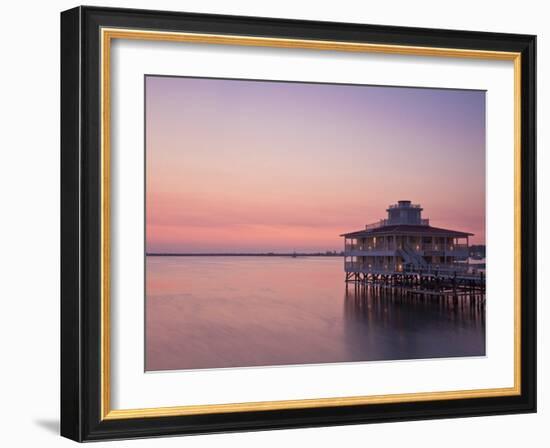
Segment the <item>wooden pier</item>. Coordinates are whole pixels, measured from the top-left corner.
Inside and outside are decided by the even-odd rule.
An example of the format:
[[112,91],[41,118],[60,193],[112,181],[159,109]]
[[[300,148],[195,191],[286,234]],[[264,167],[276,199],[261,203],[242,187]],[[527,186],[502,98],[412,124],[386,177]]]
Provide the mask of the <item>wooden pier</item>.
[[436,310],[443,315],[447,315],[450,319],[463,318],[477,322],[481,325],[485,325],[485,299],[483,295],[470,295],[466,294],[454,296],[450,295],[424,294],[414,294],[396,287],[388,288],[383,285],[359,284],[355,287],[350,284],[345,291],[345,309],[351,318],[356,319],[361,315],[363,319],[374,320],[378,323],[387,319],[391,319],[391,314],[395,313],[396,309],[409,310],[419,312],[425,311],[432,313]]
[[356,288],[372,287],[382,290],[396,291],[408,297],[437,299],[449,297],[457,300],[464,297],[483,304],[485,297],[485,267],[469,264],[469,238],[473,233],[431,226],[429,220],[422,217],[422,207],[407,200],[400,200],[395,204],[391,204],[387,209],[388,217],[372,224],[367,224],[364,229],[342,234],[344,241],[344,266],[346,286],[353,282]]
[[352,272],[346,271],[346,289],[352,283],[356,289],[367,288],[372,288],[398,294],[411,299],[431,300],[450,299],[456,300],[465,299],[474,304],[485,305],[485,277],[483,272],[475,275],[470,274],[444,271],[444,272],[433,271],[425,272],[420,271],[416,272]]

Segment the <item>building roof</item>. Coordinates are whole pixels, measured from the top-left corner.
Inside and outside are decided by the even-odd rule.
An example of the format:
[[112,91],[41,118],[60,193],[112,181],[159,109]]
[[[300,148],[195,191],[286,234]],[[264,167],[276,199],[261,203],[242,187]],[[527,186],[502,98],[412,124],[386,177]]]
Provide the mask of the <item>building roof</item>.
[[440,236],[461,237],[473,236],[472,233],[458,231],[434,227],[427,225],[413,225],[399,224],[397,225],[387,225],[367,230],[366,229],[342,234],[339,236],[346,237],[359,238],[363,237],[390,234],[415,234]]

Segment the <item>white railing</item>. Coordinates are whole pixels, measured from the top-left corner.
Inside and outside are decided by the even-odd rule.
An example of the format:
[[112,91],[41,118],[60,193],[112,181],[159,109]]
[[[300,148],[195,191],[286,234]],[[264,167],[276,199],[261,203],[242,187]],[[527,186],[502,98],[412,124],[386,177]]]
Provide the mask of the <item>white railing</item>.
[[356,261],[354,262],[344,262],[345,271],[352,272],[379,273],[396,273],[400,272],[413,274],[428,275],[459,276],[479,276],[484,275],[484,270],[475,267],[471,265],[449,264],[444,264],[434,265],[430,264],[421,267],[408,264],[400,264],[396,265],[390,264],[385,265],[371,264]]
[[418,209],[416,208],[421,208],[421,205],[419,204],[407,204],[407,205],[397,203],[399,204],[393,204],[389,205],[388,209],[401,208],[413,208]]
[[471,265],[454,263],[455,264],[429,264],[425,267],[417,267],[410,265],[405,265],[403,271],[405,272],[421,274],[446,275],[471,275],[478,276],[485,272],[483,269],[479,269]]
[[365,230],[370,230],[386,226],[388,221],[387,219],[382,219],[378,221],[377,222],[368,224],[365,226]]
[[[398,218],[391,221],[388,219],[380,219],[379,221],[365,225],[365,230],[371,230],[390,225],[409,224],[408,218],[400,219]],[[422,218],[419,225],[428,226],[430,222],[429,218]]]
[[468,246],[465,244],[435,244],[424,244],[420,246],[421,250],[428,252],[430,251],[445,252],[458,252],[467,250]]
[[393,265],[374,265],[366,263],[358,262],[345,262],[345,271],[370,272],[374,272],[378,273],[383,272],[392,273],[400,270],[398,266],[397,268]]
[[345,251],[349,252],[358,251],[368,252],[383,251],[395,251],[396,247],[389,245],[380,244],[367,246],[369,245],[363,244],[365,245],[357,244],[346,244],[345,247]]
[[[467,251],[468,245],[422,244],[424,245],[412,244],[412,247],[409,242],[407,246],[408,251],[420,254],[427,252],[446,252],[451,253]],[[402,244],[373,244],[369,245],[367,244],[358,243],[354,244],[345,244],[345,251],[377,251],[384,250],[389,251],[402,250],[406,246]]]

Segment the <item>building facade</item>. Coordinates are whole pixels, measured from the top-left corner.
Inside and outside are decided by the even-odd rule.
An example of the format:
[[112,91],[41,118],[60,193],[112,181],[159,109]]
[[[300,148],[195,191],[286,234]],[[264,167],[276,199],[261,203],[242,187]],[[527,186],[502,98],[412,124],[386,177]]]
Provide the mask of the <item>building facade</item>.
[[467,270],[467,264],[459,262],[467,259],[469,252],[469,237],[472,233],[434,227],[430,226],[429,219],[422,218],[422,209],[420,205],[412,203],[408,200],[401,200],[396,204],[390,205],[387,210],[387,218],[375,223],[366,225],[362,230],[346,233],[341,235],[344,239],[344,253],[346,273],[378,274],[405,272],[426,272],[435,271],[439,272]]

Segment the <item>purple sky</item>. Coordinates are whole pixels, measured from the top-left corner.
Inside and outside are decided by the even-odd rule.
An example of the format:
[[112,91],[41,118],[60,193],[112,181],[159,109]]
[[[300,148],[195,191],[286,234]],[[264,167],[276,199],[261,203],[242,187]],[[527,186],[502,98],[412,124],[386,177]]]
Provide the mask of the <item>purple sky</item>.
[[476,91],[227,80],[165,77],[146,77],[147,248],[149,252],[309,251],[341,249],[340,233],[361,229],[365,224],[385,217],[387,206],[402,198],[421,204],[432,225],[473,232],[473,243],[485,243],[485,91]]

